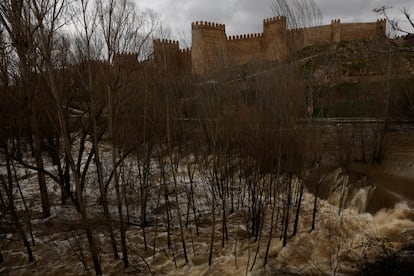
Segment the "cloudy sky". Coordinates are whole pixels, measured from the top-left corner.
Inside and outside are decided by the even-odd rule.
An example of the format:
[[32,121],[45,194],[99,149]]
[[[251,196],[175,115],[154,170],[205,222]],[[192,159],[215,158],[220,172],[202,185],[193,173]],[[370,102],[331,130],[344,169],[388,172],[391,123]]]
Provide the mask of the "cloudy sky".
[[[226,24],[226,31],[228,35],[248,33],[253,33],[262,32],[262,19],[274,16],[271,7],[273,0],[134,0],[140,9],[150,9],[154,11],[158,14],[165,25],[170,27],[174,33],[172,39],[183,39],[179,36],[190,36],[191,22],[196,21],[208,21]],[[411,0],[314,0],[322,12],[322,19],[324,23],[330,22],[331,19],[339,19],[343,22],[370,21],[377,19],[377,15],[372,9],[384,6],[393,7],[391,14],[393,18],[400,15],[400,10],[406,7],[410,9],[414,16],[414,2]]]

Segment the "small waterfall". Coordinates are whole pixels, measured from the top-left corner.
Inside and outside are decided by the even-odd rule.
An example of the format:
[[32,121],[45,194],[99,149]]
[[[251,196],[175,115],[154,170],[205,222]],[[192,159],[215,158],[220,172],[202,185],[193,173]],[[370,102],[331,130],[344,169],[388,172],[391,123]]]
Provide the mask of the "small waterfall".
[[344,209],[351,209],[355,210],[359,213],[363,213],[367,211],[368,204],[370,201],[377,187],[373,185],[366,186],[366,177],[361,178],[357,183],[351,183],[349,175],[345,172],[343,168],[339,168],[332,174],[330,179],[331,185],[330,183],[331,188],[327,200],[330,204],[338,207],[339,208],[338,212],[340,212]]
[[375,186],[368,186],[366,187],[360,188],[354,195],[347,205],[346,207],[349,208],[353,209],[358,211],[358,213],[362,213],[366,211],[367,205],[372,195],[376,188]]

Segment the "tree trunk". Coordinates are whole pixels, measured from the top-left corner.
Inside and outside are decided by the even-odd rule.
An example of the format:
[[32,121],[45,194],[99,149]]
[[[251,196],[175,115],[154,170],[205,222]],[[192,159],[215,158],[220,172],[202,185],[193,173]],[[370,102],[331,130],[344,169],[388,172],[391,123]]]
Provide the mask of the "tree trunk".
[[317,201],[319,190],[319,183],[320,185],[319,181],[316,185],[315,190],[314,202],[313,207],[312,222],[311,231],[315,230],[315,225],[317,209]]
[[289,216],[291,201],[291,193],[292,177],[293,176],[289,175],[288,185],[287,194],[287,201],[286,214],[284,223],[283,242],[283,246],[284,248],[287,244],[288,233],[289,221]]
[[82,193],[81,185],[80,180],[80,175],[76,165],[73,158],[70,145],[69,136],[65,122],[63,112],[62,106],[59,95],[55,77],[53,73],[51,68],[48,68],[48,75],[50,83],[51,89],[52,94],[55,101],[57,112],[59,127],[64,144],[65,151],[72,173],[75,184],[77,201],[79,205],[79,210],[81,214],[82,220],[82,224],[84,227],[87,237],[94,265],[95,271],[97,275],[102,275],[102,271],[101,266],[98,255],[98,251],[92,234],[92,230],[88,222],[86,207]]
[[299,198],[297,205],[296,212],[295,220],[294,225],[292,236],[292,237],[296,235],[298,227],[300,212],[301,208],[301,204],[304,190],[304,186],[302,182],[301,184]]
[[[39,170],[37,172],[40,195],[42,208],[42,214],[43,218],[46,218],[50,216],[50,204],[47,189],[45,177],[44,173]],[[37,130],[33,131],[34,150],[36,166],[37,167],[41,169],[44,169],[43,157],[42,158],[41,145],[39,135]]]
[[108,206],[107,193],[105,187],[103,176],[103,171],[100,157],[100,153],[98,131],[96,121],[96,109],[95,107],[96,103],[92,83],[92,74],[91,65],[92,64],[88,63],[88,81],[89,85],[88,88],[90,96],[90,123],[92,127],[93,149],[95,157],[94,161],[96,166],[101,199],[104,212],[104,215],[106,220],[111,242],[114,256],[115,260],[119,258],[117,245],[115,237],[113,230],[111,214],[110,214]]
[[[35,260],[34,259],[31,247],[21,224],[20,223],[18,216],[16,212],[16,208],[14,204],[13,191],[13,181],[10,162],[10,157],[9,159],[8,154],[6,154],[6,163],[8,183],[9,185],[7,186],[6,182],[2,177],[1,180],[2,184],[7,196],[10,207],[11,215],[16,229],[27,251],[29,262],[33,262]],[[7,152],[7,147],[6,150]]]
[[126,233],[122,207],[122,197],[120,193],[119,181],[119,177],[117,167],[117,157],[115,145],[112,145],[112,162],[114,173],[114,180],[116,192],[117,200],[117,205],[119,216],[120,221],[121,243],[123,255],[124,267],[127,268],[129,264],[128,257],[128,253],[126,241]]
[[108,118],[109,132],[111,136],[112,159],[112,163],[114,176],[114,181],[116,193],[117,201],[117,206],[119,217],[120,222],[121,242],[123,257],[124,267],[127,268],[129,263],[128,258],[128,253],[126,241],[126,237],[122,206],[122,198],[120,192],[119,181],[119,177],[117,167],[117,149],[116,149],[114,128],[115,124],[114,103],[114,97],[112,89],[109,84],[107,87],[107,100]]
[[185,261],[185,263],[188,263],[187,251],[186,246],[184,232],[181,214],[179,202],[178,197],[178,189],[176,177],[175,168],[172,167],[172,173],[174,182],[175,194],[175,199],[177,207],[177,211],[179,222],[180,233],[183,250]]

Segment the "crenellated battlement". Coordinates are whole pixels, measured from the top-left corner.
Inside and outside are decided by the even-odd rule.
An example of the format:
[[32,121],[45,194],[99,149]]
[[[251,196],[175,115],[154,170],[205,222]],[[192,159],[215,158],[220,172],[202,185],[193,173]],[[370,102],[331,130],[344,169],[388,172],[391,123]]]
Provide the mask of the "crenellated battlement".
[[413,37],[413,35],[411,34],[407,34],[405,35],[400,35],[393,38],[393,40],[405,40],[412,39]]
[[272,24],[281,22],[282,23],[286,23],[286,17],[284,16],[276,16],[278,17],[267,18],[263,20],[263,24]]
[[263,33],[253,33],[255,34],[251,34],[235,35],[229,36],[228,35],[227,40],[234,40],[251,39],[259,38],[263,37]]
[[227,36],[225,31],[227,27],[223,24],[205,21],[197,21],[192,23],[192,48],[180,49],[178,41],[164,39],[160,40],[154,40],[154,56],[158,63],[173,70],[181,70],[185,63],[185,72],[190,71],[197,75],[206,77],[211,76],[229,67],[258,62],[279,62],[285,60],[290,53],[313,45],[335,43],[363,39],[373,39],[386,34],[386,19],[381,19],[371,22],[342,23],[340,19],[333,19],[329,24],[302,28],[288,29],[286,16],[269,17],[263,20],[263,32]]
[[191,48],[187,48],[189,47],[182,49],[180,49],[180,52],[184,54],[189,53],[191,53]]
[[221,31],[225,31],[225,25],[223,24],[211,22],[203,21],[197,21],[192,23],[192,29],[205,29]]
[[399,35],[401,36],[397,36],[393,38],[394,43],[401,44],[407,39],[407,36],[405,35]]
[[118,52],[114,54],[112,60],[114,64],[122,65],[123,66],[133,66],[137,64],[138,62],[138,53],[132,52]]
[[289,29],[287,30],[288,34],[291,33],[299,33],[304,31],[306,29],[304,28],[291,28],[293,29]]
[[386,19],[377,19],[377,27],[378,29],[383,31],[385,34],[386,27],[386,23],[387,25]]
[[169,72],[176,77],[183,76],[183,74],[189,74],[191,71],[191,49],[189,48],[180,49],[179,41],[175,40],[163,39],[153,39],[154,53],[154,58],[156,66],[164,72]]
[[410,34],[406,34],[408,35],[401,35],[394,38],[393,37],[393,42],[398,45],[406,47],[410,47],[410,48],[414,46],[414,35]]
[[163,45],[177,47],[179,46],[179,41],[174,40],[160,39],[155,39],[153,42],[158,45]]
[[118,56],[131,57],[138,57],[138,53],[132,52],[118,52],[114,54],[114,56]]

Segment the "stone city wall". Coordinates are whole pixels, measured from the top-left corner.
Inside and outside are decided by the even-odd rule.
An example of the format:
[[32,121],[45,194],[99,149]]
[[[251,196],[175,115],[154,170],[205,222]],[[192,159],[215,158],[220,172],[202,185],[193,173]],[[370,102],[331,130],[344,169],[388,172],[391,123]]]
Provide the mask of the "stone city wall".
[[281,16],[263,20],[263,33],[231,36],[226,35],[225,25],[221,24],[201,21],[192,23],[192,48],[184,51],[180,50],[178,42],[166,40],[154,40],[154,52],[156,63],[166,69],[183,71],[205,77],[211,76],[221,70],[254,62],[269,62],[280,61],[286,58],[290,52],[314,45],[332,43],[362,39],[371,39],[379,35],[385,35],[386,27],[386,21],[382,19],[375,22],[361,23],[342,23],[338,20],[332,20],[331,24],[300,29],[287,29],[286,17]]

